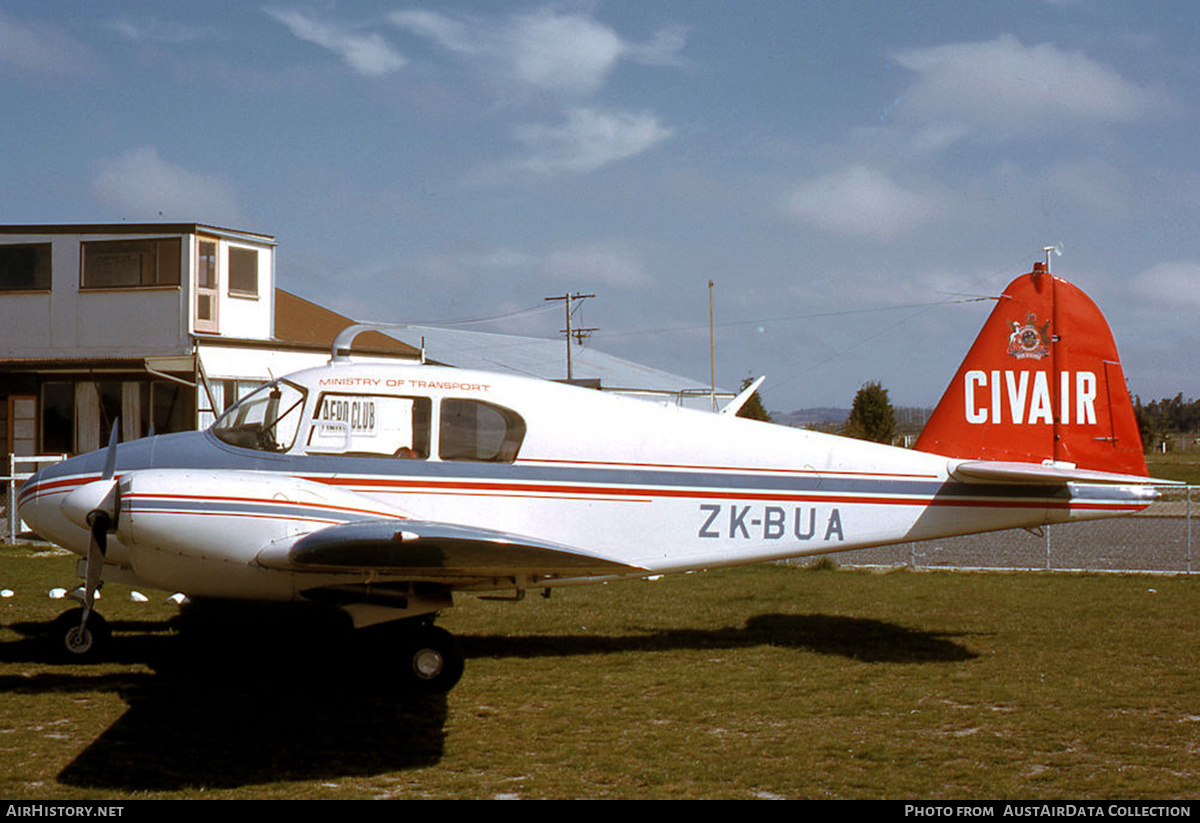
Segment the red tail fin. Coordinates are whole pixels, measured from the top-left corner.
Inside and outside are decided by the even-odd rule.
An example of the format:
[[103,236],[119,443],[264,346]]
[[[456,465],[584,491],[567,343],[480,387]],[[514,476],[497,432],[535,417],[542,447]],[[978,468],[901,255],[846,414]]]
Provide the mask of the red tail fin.
[[1079,468],[1145,476],[1147,472],[1139,432],[1111,331],[1097,306],[1077,287],[1048,273],[1042,263],[1035,264],[1033,271],[1014,280],[1005,290],[915,445],[920,450],[962,458],[1040,463],[1047,459],[1076,464]]

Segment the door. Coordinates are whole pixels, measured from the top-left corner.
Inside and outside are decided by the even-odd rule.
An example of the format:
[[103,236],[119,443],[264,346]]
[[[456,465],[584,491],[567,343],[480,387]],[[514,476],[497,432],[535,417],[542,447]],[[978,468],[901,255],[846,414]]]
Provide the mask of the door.
[[216,240],[200,237],[197,241],[197,261],[195,281],[196,304],[195,323],[196,332],[218,332],[218,318],[217,314],[219,289],[218,272],[218,245]]
[[9,396],[8,401],[8,423],[7,440],[11,453],[18,455],[33,455],[37,453],[37,396]]

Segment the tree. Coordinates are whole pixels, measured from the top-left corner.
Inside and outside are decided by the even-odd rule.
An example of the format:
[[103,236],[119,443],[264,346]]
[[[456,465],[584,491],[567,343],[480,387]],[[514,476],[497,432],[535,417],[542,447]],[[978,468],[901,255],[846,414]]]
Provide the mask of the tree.
[[856,393],[850,414],[842,431],[843,435],[855,438],[890,444],[896,433],[895,415],[886,390],[879,383],[871,382],[866,384]]
[[[768,422],[773,422],[772,418],[763,405],[760,398],[759,394],[756,390],[744,405],[738,411],[736,416],[740,417]],[[753,376],[748,376],[742,380],[741,390],[745,390],[754,380]]]

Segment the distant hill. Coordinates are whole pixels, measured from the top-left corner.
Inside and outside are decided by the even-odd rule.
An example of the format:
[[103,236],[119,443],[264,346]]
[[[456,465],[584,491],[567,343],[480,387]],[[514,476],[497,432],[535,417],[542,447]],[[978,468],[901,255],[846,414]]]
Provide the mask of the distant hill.
[[850,410],[844,408],[817,407],[794,410],[790,412],[771,411],[771,415],[774,422],[795,427],[816,426],[835,426],[839,427],[846,421]]
[[[832,431],[836,431],[842,427],[850,413],[850,409],[827,407],[814,407],[785,412],[772,411],[771,415],[775,423],[801,428],[809,427]],[[895,407],[895,412],[898,434],[918,434],[932,412],[932,408],[907,407]]]

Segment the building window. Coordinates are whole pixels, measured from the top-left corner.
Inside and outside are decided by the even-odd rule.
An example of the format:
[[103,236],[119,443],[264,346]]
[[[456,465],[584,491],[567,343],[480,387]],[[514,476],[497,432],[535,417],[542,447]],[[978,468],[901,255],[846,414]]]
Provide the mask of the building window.
[[45,382],[42,387],[41,422],[41,452],[46,453],[71,453],[75,451],[75,425],[74,382]]
[[218,241],[207,239],[199,239],[197,245],[196,294],[196,331],[218,332],[217,312],[218,284],[217,253]]
[[258,250],[231,246],[229,250],[229,288],[232,293],[244,296],[258,296]]
[[196,412],[196,392],[194,388],[172,382],[154,381],[150,385],[150,419],[156,434],[188,431],[193,429]]
[[51,289],[51,244],[24,244],[0,246],[0,291],[47,290]]
[[156,239],[86,242],[82,244],[82,288],[136,288],[179,285],[180,279],[182,240],[176,237]]

